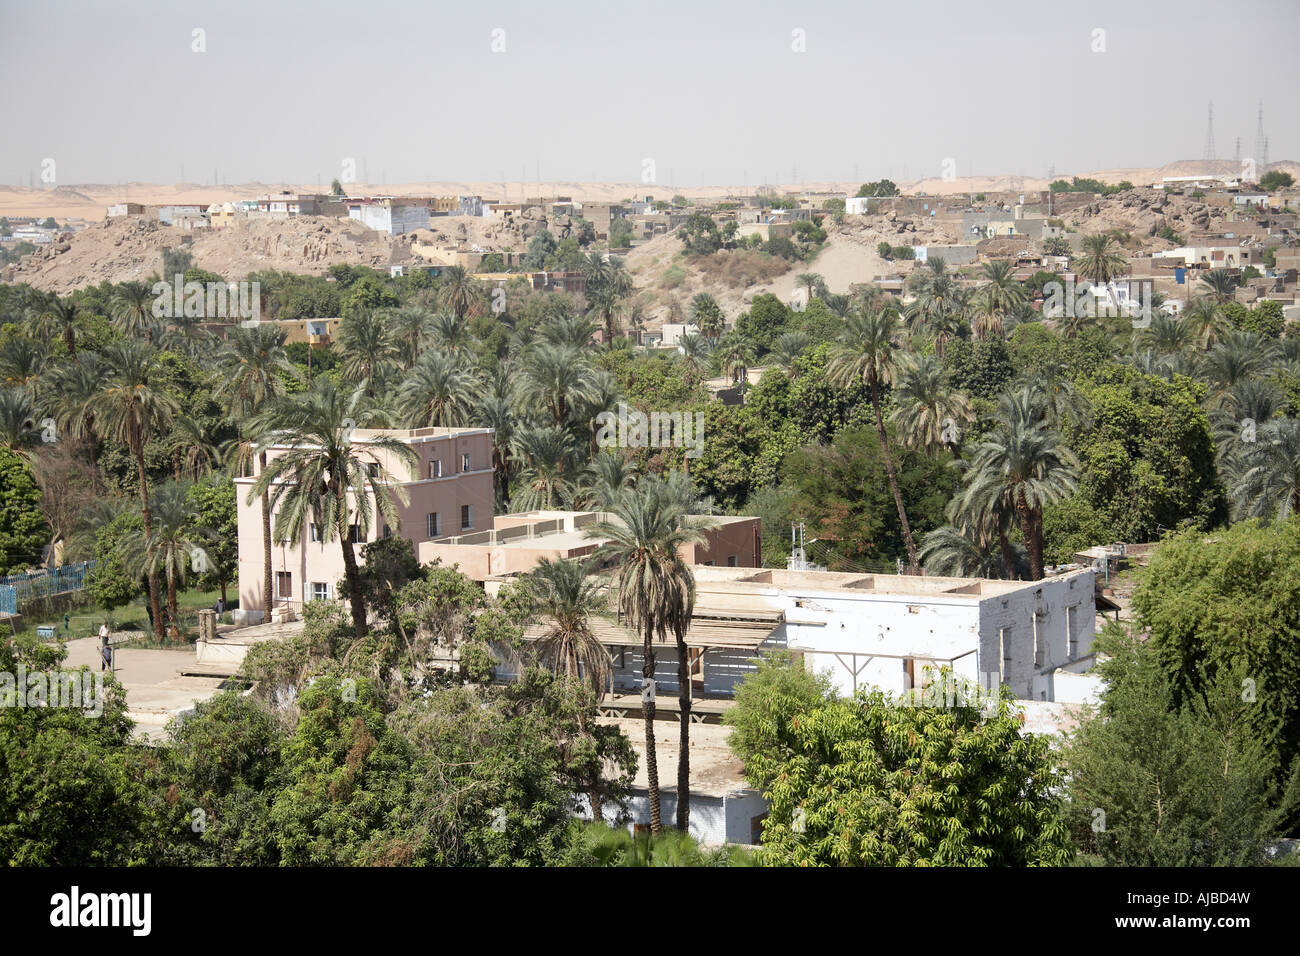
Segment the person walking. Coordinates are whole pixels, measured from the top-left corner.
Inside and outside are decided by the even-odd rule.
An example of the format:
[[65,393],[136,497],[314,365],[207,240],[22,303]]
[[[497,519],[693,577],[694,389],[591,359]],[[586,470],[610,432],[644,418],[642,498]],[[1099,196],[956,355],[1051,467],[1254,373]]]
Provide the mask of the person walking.
[[107,621],[100,625],[99,634],[101,642],[100,651],[102,660],[101,671],[107,670],[111,670],[113,666],[113,650],[109,643],[110,633]]

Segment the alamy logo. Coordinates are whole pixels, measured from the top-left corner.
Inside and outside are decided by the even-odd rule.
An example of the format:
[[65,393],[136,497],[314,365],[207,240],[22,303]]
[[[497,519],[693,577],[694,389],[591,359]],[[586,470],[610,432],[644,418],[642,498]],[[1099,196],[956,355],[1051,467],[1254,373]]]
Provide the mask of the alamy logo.
[[164,281],[155,283],[151,291],[155,298],[151,312],[156,319],[180,318],[213,319],[238,318],[244,326],[256,325],[260,319],[260,283],[243,281],[235,283],[184,281],[184,275],[177,273],[170,284]]
[[51,898],[50,925],[56,927],[130,927],[136,937],[148,936],[151,931],[151,893],[81,893],[78,886],[74,885],[69,893],[56,893]]
[[102,673],[84,669],[80,670],[28,671],[25,664],[20,662],[17,667],[17,673],[0,672],[0,708],[60,708],[79,709],[87,717],[102,717],[104,698],[104,682]]
[[1128,283],[1095,284],[1084,282],[1077,285],[1072,277],[1063,282],[1053,281],[1045,283],[1043,291],[1045,299],[1042,309],[1042,317],[1052,319],[1068,317],[1077,318],[1127,317],[1132,319],[1134,327],[1145,328],[1150,325],[1152,314],[1152,290],[1149,282],[1141,282],[1137,295],[1131,294]]
[[629,410],[625,403],[619,402],[618,412],[604,411],[596,415],[596,422],[600,427],[595,439],[599,448],[641,448],[686,448],[685,457],[694,459],[702,456],[706,415],[702,412],[691,413],[652,411],[649,415],[636,409]]

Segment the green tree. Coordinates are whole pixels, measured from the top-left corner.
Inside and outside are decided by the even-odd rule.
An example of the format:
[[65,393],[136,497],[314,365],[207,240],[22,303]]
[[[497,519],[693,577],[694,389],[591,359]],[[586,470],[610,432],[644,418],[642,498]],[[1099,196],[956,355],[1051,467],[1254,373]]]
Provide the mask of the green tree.
[[1098,284],[1107,284],[1128,271],[1128,260],[1120,253],[1114,237],[1109,234],[1098,234],[1084,237],[1081,251],[1074,265],[1078,273]]
[[1280,835],[1284,808],[1294,803],[1300,776],[1291,773],[1290,792],[1278,799],[1276,729],[1257,719],[1261,704],[1242,692],[1246,668],[1226,666],[1210,681],[1200,672],[1200,687],[1180,695],[1157,646],[1117,631],[1106,635],[1095,645],[1104,655],[1098,669],[1105,682],[1100,711],[1071,734],[1064,761],[1069,775],[1070,820],[1080,846],[1110,864],[1125,866],[1258,865],[1264,862],[1266,846]]
[[1259,186],[1266,192],[1271,193],[1284,188],[1289,188],[1294,185],[1294,177],[1288,172],[1281,170],[1272,170],[1265,173],[1259,180]]
[[[795,685],[795,693],[777,686],[764,702],[766,731],[745,758],[745,777],[768,798],[771,810],[764,824],[760,861],[769,865],[1002,866],[1063,865],[1074,853],[1061,813],[1060,781],[1047,737],[1023,733],[1013,697],[1004,688],[996,699],[980,702],[973,688],[961,687],[951,695],[956,706],[889,698],[879,692],[860,691],[854,698],[809,701],[808,688]],[[954,687],[951,671],[944,668],[933,686]]]
[[43,548],[49,539],[49,526],[41,508],[41,495],[29,464],[9,449],[0,447],[0,575],[5,575],[40,565],[43,560]]
[[223,604],[228,606],[227,591],[230,584],[236,581],[238,570],[237,494],[233,480],[225,475],[214,475],[189,487],[187,503],[192,517],[190,537],[200,542],[205,556],[203,562],[206,570],[200,569],[199,582],[201,586],[215,585],[219,588]]

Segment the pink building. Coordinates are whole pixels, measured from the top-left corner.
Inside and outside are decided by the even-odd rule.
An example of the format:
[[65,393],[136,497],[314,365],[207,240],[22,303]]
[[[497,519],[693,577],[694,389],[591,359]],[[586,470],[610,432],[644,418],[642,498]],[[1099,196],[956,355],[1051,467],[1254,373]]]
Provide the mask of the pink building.
[[[363,543],[396,533],[413,541],[417,556],[424,561],[427,542],[455,534],[469,534],[492,529],[494,496],[491,429],[424,428],[409,430],[356,429],[352,436],[353,443],[363,446],[380,434],[397,439],[414,449],[420,458],[414,469],[377,447],[367,454],[391,476],[410,475],[397,483],[408,499],[404,505],[398,495],[398,526],[390,529],[371,501],[372,525],[364,540],[353,526],[358,560]],[[325,542],[314,525],[305,525],[298,541],[272,545],[273,598],[276,606],[289,605],[298,611],[306,600],[338,598],[338,582],[345,576],[339,540]],[[260,498],[247,502],[257,475],[236,479],[239,546],[239,590],[241,610],[250,611],[249,624],[263,619],[263,547]],[[282,456],[288,449],[285,445],[268,448],[268,461]]]

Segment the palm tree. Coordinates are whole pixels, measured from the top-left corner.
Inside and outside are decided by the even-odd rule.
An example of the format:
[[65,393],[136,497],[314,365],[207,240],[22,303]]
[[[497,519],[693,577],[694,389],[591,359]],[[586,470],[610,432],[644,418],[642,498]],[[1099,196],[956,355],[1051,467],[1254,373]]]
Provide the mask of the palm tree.
[[402,384],[397,394],[397,412],[411,428],[458,426],[466,424],[477,383],[473,375],[462,367],[451,355],[438,351],[428,351],[421,357]]
[[137,338],[144,334],[148,343],[152,346],[158,323],[153,315],[154,296],[151,285],[142,281],[132,280],[120,284],[113,297],[111,311],[113,324],[128,337]]
[[722,370],[734,383],[739,384],[743,395],[748,386],[748,371],[755,360],[754,349],[747,339],[736,332],[724,338],[718,345],[717,353]]
[[678,351],[682,355],[684,364],[696,375],[701,375],[707,364],[712,351],[706,338],[701,334],[693,334],[689,333],[681,336],[678,342]]
[[[253,456],[257,434],[251,427],[256,415],[271,401],[284,394],[284,383],[298,374],[284,351],[285,331],[269,323],[260,323],[254,327],[234,327],[218,362],[222,381],[216,390],[216,396],[238,428],[239,442],[232,457],[238,473],[246,474]],[[262,492],[260,501],[263,547],[263,599],[268,618],[273,601],[273,575],[271,509],[268,493]],[[262,447],[256,454],[261,472],[265,472],[267,465],[266,449]]]
[[505,513],[508,509],[510,484],[513,472],[513,462],[511,458],[511,444],[518,419],[515,410],[517,392],[513,365],[502,363],[486,373],[486,384],[471,407],[469,414],[470,425],[492,429],[492,450],[494,474],[494,505],[497,513]]
[[454,355],[467,351],[473,343],[468,321],[450,312],[440,312],[435,314],[429,322],[429,336],[443,351]]
[[28,458],[27,449],[36,443],[39,433],[37,426],[34,407],[31,396],[27,389],[19,386],[0,387],[0,444],[21,457]]
[[186,586],[186,567],[194,564],[196,572],[202,567],[204,538],[194,532],[192,511],[187,501],[189,483],[171,482],[156,488],[150,500],[153,521],[150,529],[135,532],[124,541],[125,550],[131,555],[126,568],[134,577],[148,576],[156,580],[160,577],[166,582],[170,641],[179,643],[177,593]]
[[39,399],[39,391],[40,379],[49,365],[49,357],[48,350],[44,344],[20,335],[8,339],[0,347],[0,385],[24,387],[31,393],[34,401]]
[[1241,517],[1270,517],[1285,521],[1300,510],[1300,420],[1285,418],[1267,422],[1257,428],[1255,444],[1246,454],[1246,467],[1233,486],[1234,509]]
[[725,314],[713,296],[707,293],[702,292],[695,295],[691,302],[691,320],[698,327],[700,336],[711,342],[716,342],[722,335],[725,325]]
[[603,329],[603,341],[608,348],[622,330],[617,318],[625,297],[623,289],[617,284],[610,282],[587,288],[585,296],[592,313],[600,318]]
[[451,311],[457,318],[462,320],[479,300],[481,289],[479,282],[463,267],[454,265],[444,269],[442,277],[443,283],[439,293],[440,304]]
[[703,541],[701,531],[688,525],[677,496],[668,493],[663,483],[649,476],[632,490],[624,491],[611,506],[613,518],[588,527],[587,536],[607,539],[596,551],[597,560],[608,560],[618,566],[618,605],[621,618],[642,637],[644,694],[643,699],[651,833],[661,831],[659,788],[654,731],[655,640],[664,640],[670,632],[677,642],[680,721],[680,744],[677,786],[677,827],[683,831],[689,830],[689,767],[690,683],[688,651],[684,640],[694,611],[695,579],[680,553],[682,547]]
[[1191,347],[1194,334],[1193,326],[1181,318],[1158,313],[1152,317],[1151,325],[1143,332],[1142,339],[1160,354],[1169,354],[1182,352]]
[[995,543],[986,532],[986,528],[974,523],[964,523],[960,526],[946,524],[927,533],[922,542],[920,553],[923,565],[928,574],[951,577],[997,578],[1005,572],[1005,562],[995,549]]
[[869,387],[887,477],[896,504],[908,557],[909,573],[919,573],[920,567],[917,550],[901,495],[889,445],[882,411],[881,386],[893,383],[897,368],[895,339],[898,329],[898,314],[890,304],[881,308],[855,312],[846,321],[846,327],[828,365],[827,377],[832,384],[845,388],[864,381]]
[[[171,395],[155,386],[162,372],[157,354],[150,346],[134,338],[105,346],[102,356],[106,371],[99,390],[90,401],[88,411],[105,437],[113,437],[126,444],[135,460],[145,536],[152,539],[153,520],[149,497],[144,447],[151,435],[167,428],[179,411],[179,404]],[[148,576],[149,597],[155,635],[160,642],[164,639],[157,575],[151,571]]]
[[554,424],[538,425],[521,424],[515,430],[511,443],[512,454],[517,464],[519,489],[511,499],[512,505],[522,510],[569,508],[574,496],[576,479],[581,467],[581,446],[570,430]]
[[891,417],[907,445],[930,454],[955,446],[959,440],[960,429],[975,418],[969,399],[951,386],[951,373],[936,356],[907,357],[901,364],[894,391],[897,406]]
[[789,372],[795,362],[812,343],[811,337],[807,332],[801,331],[782,333],[773,340],[771,353],[773,357],[783,370]]
[[1201,276],[1201,281],[1207,289],[1207,295],[1214,303],[1221,304],[1231,301],[1238,284],[1231,271],[1225,268],[1214,268]]
[[[589,625],[589,617],[604,608],[599,585],[589,575],[589,564],[583,560],[551,560],[543,557],[525,579],[531,595],[548,618],[547,629],[534,645],[540,664],[569,679],[583,681],[591,687],[598,701],[603,697],[612,675],[613,663],[608,651],[595,636]],[[603,789],[598,768],[587,784],[594,821],[603,820]],[[585,712],[579,711],[579,731],[586,737],[587,729]]]
[[1013,263],[1007,260],[984,263],[983,272],[987,282],[978,289],[974,297],[975,313],[972,329],[978,339],[992,334],[999,336],[1003,333],[1005,317],[1017,311],[1026,301],[1027,295],[1024,286],[1013,278]]
[[570,346],[556,346],[542,342],[534,345],[525,356],[520,384],[520,399],[530,406],[545,410],[556,426],[566,423],[573,408],[592,397],[595,382],[592,368],[584,350]]
[[[927,260],[926,267],[914,274],[909,280],[916,297],[907,307],[906,314],[909,332],[926,331],[934,338],[937,354],[943,358],[946,346],[960,331],[967,303],[965,295],[948,272],[943,257],[934,257]],[[865,311],[875,311],[884,306],[877,296],[875,305],[865,307]]]
[[395,362],[398,352],[393,344],[391,335],[380,314],[369,310],[359,310],[346,318],[340,323],[338,337],[344,360],[339,364],[339,371],[349,383],[364,385],[369,392],[375,384],[385,378]]
[[592,457],[580,479],[581,492],[580,496],[586,505],[605,511],[621,492],[635,484],[637,473],[636,464],[618,451],[607,449]]
[[1072,492],[1077,485],[1078,462],[1056,431],[1043,420],[1027,420],[1017,416],[1001,422],[973,454],[967,495],[971,501],[985,503],[984,512],[1015,510],[1028,552],[1032,580],[1042,579],[1044,571],[1042,544],[1042,510],[1044,505],[1061,500]]
[[55,330],[62,335],[66,350],[71,358],[76,359],[76,322],[79,312],[79,304],[70,297],[62,299],[56,296],[51,296],[49,303],[39,314],[38,323],[41,327]]
[[1113,236],[1106,234],[1099,234],[1084,237],[1082,241],[1082,251],[1075,264],[1077,272],[1097,284],[1106,284],[1129,271],[1128,262],[1125,256],[1120,253],[1119,248]]
[[1183,319],[1190,327],[1201,348],[1209,348],[1222,334],[1223,318],[1216,302],[1210,296],[1202,296],[1191,299]]
[[375,406],[367,399],[364,387],[341,393],[325,378],[318,378],[309,391],[277,398],[256,416],[254,427],[263,437],[259,443],[259,452],[273,446],[283,450],[262,470],[248,498],[268,492],[271,509],[280,508],[274,525],[277,541],[298,540],[308,519],[317,526],[323,542],[338,539],[342,553],[355,634],[359,641],[368,634],[366,602],[354,549],[353,534],[362,542],[368,538],[374,508],[394,527],[398,523],[396,500],[406,503],[407,495],[384,465],[385,454],[414,470],[420,458],[410,446],[386,435],[371,435],[362,442],[353,442],[352,429],[385,423]]
[[803,273],[796,276],[796,282],[805,288],[809,300],[817,296],[819,290],[825,289],[825,283],[823,277],[817,273]]
[[592,337],[599,327],[588,316],[575,314],[560,317],[543,323],[536,330],[538,340],[552,345],[583,349],[592,344]]
[[1209,399],[1217,404],[1230,389],[1239,382],[1262,374],[1273,365],[1277,358],[1277,347],[1274,342],[1256,333],[1235,330],[1230,332],[1204,356],[1202,363],[1202,373],[1210,388]]
[[408,305],[392,311],[388,318],[388,324],[395,339],[399,342],[403,368],[409,370],[419,358],[422,347],[429,332],[430,320],[429,312],[417,305]]
[[221,429],[222,421],[209,418],[199,418],[183,412],[175,417],[172,427],[172,454],[175,480],[179,481],[187,474],[191,481],[199,481],[205,470],[219,466],[222,458],[218,433]]

